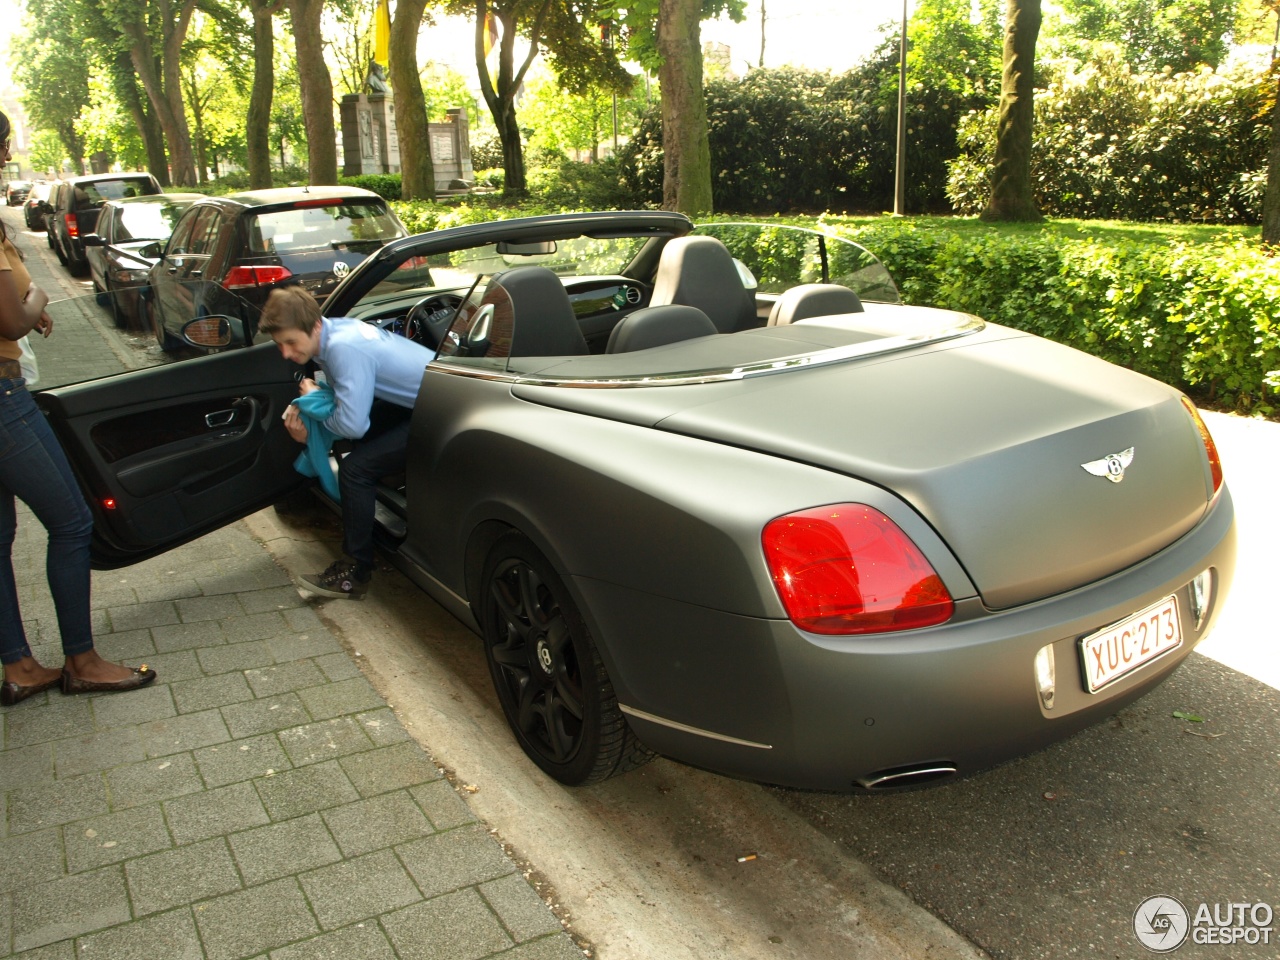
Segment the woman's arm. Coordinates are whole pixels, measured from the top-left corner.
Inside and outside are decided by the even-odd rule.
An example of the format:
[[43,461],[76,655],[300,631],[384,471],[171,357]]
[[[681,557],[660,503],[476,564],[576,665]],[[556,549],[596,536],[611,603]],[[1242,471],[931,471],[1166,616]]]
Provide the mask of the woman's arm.
[[[19,295],[10,269],[0,269],[0,336],[10,340],[17,340],[31,331],[39,321],[48,300],[47,295],[35,288],[36,299],[29,306]],[[38,310],[33,308],[38,304]]]

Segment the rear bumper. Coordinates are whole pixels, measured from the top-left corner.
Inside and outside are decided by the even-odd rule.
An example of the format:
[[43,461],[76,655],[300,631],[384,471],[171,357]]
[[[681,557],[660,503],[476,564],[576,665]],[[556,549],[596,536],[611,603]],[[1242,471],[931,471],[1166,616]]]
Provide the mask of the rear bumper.
[[[574,580],[622,704],[637,735],[654,750],[684,762],[744,778],[813,789],[849,790],[887,770],[946,765],[963,775],[1043,747],[1117,712],[1164,680],[1211,629],[1229,591],[1235,564],[1234,509],[1226,489],[1198,525],[1169,547],[1115,575],[1058,596],[998,612],[984,610],[976,599],[960,605],[955,619],[940,627],[877,638],[832,638],[800,633],[789,622],[742,617],[634,592],[618,586],[580,578]],[[1214,569],[1215,583],[1211,606],[1200,629],[1184,614],[1182,646],[1093,695],[1084,690],[1077,641],[1173,593],[1183,611],[1189,610],[1189,582],[1206,567]],[[1057,663],[1057,690],[1053,710],[1044,710],[1036,690],[1032,665],[1038,649],[1052,643]]]

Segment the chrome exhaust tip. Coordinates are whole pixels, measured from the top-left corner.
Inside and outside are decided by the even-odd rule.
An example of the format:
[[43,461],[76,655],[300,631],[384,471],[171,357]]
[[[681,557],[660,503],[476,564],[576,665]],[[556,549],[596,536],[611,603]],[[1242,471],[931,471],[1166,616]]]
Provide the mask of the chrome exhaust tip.
[[955,765],[943,762],[897,768],[879,772],[857,780],[857,784],[867,790],[883,790],[900,789],[928,785],[955,776],[959,770]]

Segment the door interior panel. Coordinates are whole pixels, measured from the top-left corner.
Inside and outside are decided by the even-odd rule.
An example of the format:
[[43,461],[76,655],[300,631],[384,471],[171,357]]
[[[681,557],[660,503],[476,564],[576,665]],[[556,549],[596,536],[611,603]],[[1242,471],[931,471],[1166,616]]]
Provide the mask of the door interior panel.
[[297,393],[298,367],[282,358],[272,343],[40,392],[36,398],[66,450],[95,516],[93,561],[96,567],[115,567],[147,558],[266,506],[305,481],[291,466],[301,449],[284,430],[280,414]]

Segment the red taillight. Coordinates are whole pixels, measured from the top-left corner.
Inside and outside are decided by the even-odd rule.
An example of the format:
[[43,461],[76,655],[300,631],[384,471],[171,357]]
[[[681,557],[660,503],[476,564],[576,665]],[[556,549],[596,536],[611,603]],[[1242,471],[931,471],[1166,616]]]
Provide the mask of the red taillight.
[[65,222],[69,236],[73,238],[78,238],[78,225],[76,215],[72,213],[65,214]]
[[1216,495],[1223,482],[1223,474],[1219,454],[1214,441],[1207,427],[1195,406],[1187,397],[1183,396],[1181,401],[1194,423],[1200,435],[1209,463],[1211,474],[1213,495]]
[[241,266],[232,267],[222,283],[223,288],[230,290],[277,283],[291,276],[291,272],[285,267],[276,265],[256,266]]
[[916,545],[893,521],[872,507],[860,504],[841,504],[802,511],[769,521],[762,534],[763,549],[778,593],[790,619],[802,630],[823,634],[857,634],[906,630],[940,624],[951,618],[955,605],[942,581]]

